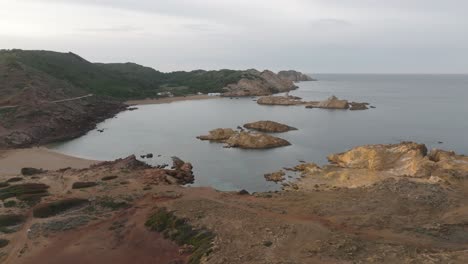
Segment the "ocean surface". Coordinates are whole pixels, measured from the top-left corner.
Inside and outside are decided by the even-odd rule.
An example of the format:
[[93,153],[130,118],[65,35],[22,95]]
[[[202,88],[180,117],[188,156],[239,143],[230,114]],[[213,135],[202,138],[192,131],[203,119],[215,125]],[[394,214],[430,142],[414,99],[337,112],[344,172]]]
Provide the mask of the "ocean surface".
[[[138,110],[122,112],[116,117],[100,123],[97,129],[106,129],[102,134],[95,130],[79,138],[51,146],[56,151],[79,157],[102,160],[116,159],[133,154],[153,153],[156,157],[144,160],[154,165],[170,162],[170,157],[177,156],[193,164],[196,181],[193,186],[211,186],[220,190],[238,190],[259,191],[276,190],[281,186],[264,180],[263,174],[296,165],[302,160],[323,164],[327,163],[326,156],[332,153],[341,152],[359,144],[396,143],[403,141],[413,141],[426,144],[430,148],[453,150],[461,154],[468,155],[468,75],[370,75],[318,74],[313,76],[320,81],[298,83],[299,89],[289,93],[307,100],[323,100],[332,95],[353,101],[368,102],[377,108],[361,111],[307,109],[302,106],[260,106],[251,98],[231,99],[227,98],[192,101],[183,101],[166,104],[146,105],[138,106]],[[195,138],[215,128],[235,128],[246,123],[260,120],[272,120],[295,127],[300,130],[275,135],[291,141],[292,146],[268,150],[223,149],[222,144],[201,141]]]

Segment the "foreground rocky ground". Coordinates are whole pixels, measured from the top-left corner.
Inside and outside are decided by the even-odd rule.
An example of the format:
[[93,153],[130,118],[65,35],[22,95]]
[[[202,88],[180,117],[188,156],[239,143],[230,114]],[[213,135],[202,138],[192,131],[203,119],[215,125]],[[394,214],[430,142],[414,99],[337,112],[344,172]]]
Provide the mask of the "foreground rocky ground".
[[66,169],[48,172],[24,170],[23,173],[32,175],[2,177],[3,186],[0,190],[3,206],[0,210],[1,258],[4,263],[234,263],[465,263],[468,258],[468,183],[468,158],[451,152],[436,150],[428,151],[424,146],[412,142],[392,145],[363,146],[329,157],[331,164],[322,167],[309,163],[302,163],[285,171],[302,175],[301,181],[285,183],[285,191],[271,193],[219,192],[209,188],[183,188],[178,185],[192,180],[190,164],[175,159],[174,169],[152,168],[131,157],[113,162],[102,163],[83,170]]

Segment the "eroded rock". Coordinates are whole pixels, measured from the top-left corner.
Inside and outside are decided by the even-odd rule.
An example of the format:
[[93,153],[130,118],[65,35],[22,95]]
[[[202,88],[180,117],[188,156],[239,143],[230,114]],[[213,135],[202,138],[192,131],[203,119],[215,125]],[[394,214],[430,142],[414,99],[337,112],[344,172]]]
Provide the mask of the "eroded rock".
[[201,140],[220,141],[222,141],[221,142],[226,140],[237,133],[236,131],[230,128],[217,128],[219,129],[215,129],[208,132],[210,133],[207,135],[198,136],[197,138]]
[[245,128],[255,130],[262,132],[277,133],[285,132],[293,130],[297,130],[297,128],[291,127],[287,125],[272,121],[258,121],[256,122],[248,123],[244,125]]
[[266,134],[262,133],[252,132],[240,132],[230,137],[226,142],[226,147],[240,148],[247,149],[264,149],[273,148],[291,145],[288,141],[283,139]]

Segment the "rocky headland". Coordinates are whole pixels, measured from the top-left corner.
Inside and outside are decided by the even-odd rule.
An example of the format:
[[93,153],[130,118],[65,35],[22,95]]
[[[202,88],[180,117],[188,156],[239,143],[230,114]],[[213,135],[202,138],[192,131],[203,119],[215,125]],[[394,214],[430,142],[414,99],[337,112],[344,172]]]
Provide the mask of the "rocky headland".
[[[236,83],[227,85],[224,89],[225,91],[221,96],[230,97],[260,96],[272,95],[271,94],[286,92],[299,88],[294,84],[294,81],[284,75],[276,74],[272,71],[266,70],[262,72],[259,72],[255,70],[250,70],[247,75]],[[299,75],[300,73],[296,73]]]
[[279,147],[291,145],[288,141],[280,138],[269,135],[264,133],[248,131],[236,131],[229,128],[219,128],[210,131],[208,135],[197,136],[197,138],[201,140],[207,140],[216,142],[225,143],[224,147],[231,148],[254,149],[266,149]]
[[251,130],[254,130],[262,132],[271,133],[280,133],[287,132],[292,130],[296,130],[298,129],[293,127],[273,121],[266,120],[268,121],[260,121],[244,124],[244,127]]
[[278,72],[278,76],[282,79],[289,80],[295,82],[311,81],[315,81],[317,80],[309,76],[300,72],[292,70],[288,70],[286,71],[282,71]]

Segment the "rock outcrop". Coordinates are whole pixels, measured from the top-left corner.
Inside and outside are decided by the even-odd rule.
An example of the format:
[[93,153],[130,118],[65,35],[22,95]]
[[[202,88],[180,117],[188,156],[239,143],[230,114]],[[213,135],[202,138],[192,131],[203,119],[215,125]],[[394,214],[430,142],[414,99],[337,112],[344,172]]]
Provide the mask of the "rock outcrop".
[[334,109],[342,109],[347,110],[345,109],[354,110],[364,110],[368,109],[368,103],[352,102],[348,102],[348,100],[341,100],[336,97],[337,96],[332,96],[327,99],[327,100],[315,102],[308,102],[306,106],[306,108],[313,108]]
[[286,71],[282,71],[278,72],[278,75],[281,79],[288,80],[295,82],[310,81],[316,81],[316,80],[305,74],[293,70],[290,70]]
[[458,182],[459,180],[468,178],[468,157],[456,154],[453,152],[438,150],[432,150],[429,154],[425,145],[411,142],[404,142],[397,144],[388,144],[368,145],[356,147],[348,151],[328,156],[330,165],[320,167],[313,163],[305,164],[301,164],[295,167],[295,170],[302,172],[303,178],[297,182],[297,186],[307,189],[312,189],[317,185],[322,185],[351,188],[363,186],[369,186],[378,182],[391,178],[397,179],[400,178],[418,182],[434,183],[439,182]]
[[291,145],[288,141],[283,139],[266,134],[262,133],[252,132],[240,132],[229,138],[226,142],[226,147],[240,148],[247,149],[266,149],[279,147]]
[[264,176],[267,181],[271,181],[277,183],[285,180],[285,175],[284,171],[281,170],[276,172],[265,174]]
[[207,135],[198,136],[197,138],[201,140],[206,140],[222,142],[228,139],[237,133],[236,131],[230,128],[217,128],[219,129],[215,129],[208,132],[210,133]]
[[229,97],[259,96],[271,95],[271,94],[291,91],[298,87],[290,80],[280,78],[278,75],[270,71],[266,70],[261,73],[257,71],[251,70],[248,75],[240,80],[236,83],[227,85],[224,89],[226,92],[222,94],[222,96]]
[[300,100],[303,98],[292,96],[266,96],[264,97],[260,97],[257,101],[258,104],[263,105],[280,105],[284,106],[299,105],[311,104],[314,102],[307,102]]
[[225,143],[225,147],[231,148],[256,149],[266,149],[273,148],[290,145],[290,143],[283,139],[266,134],[257,132],[245,131],[235,131],[231,129],[217,129],[210,131],[210,135],[200,136],[196,138],[204,140],[209,140],[217,142]]
[[305,107],[308,108],[315,108],[334,109],[348,109],[349,107],[349,102],[346,100],[341,100],[336,97],[336,96],[332,96],[326,100],[315,103],[310,104]]
[[262,132],[273,133],[280,133],[289,131],[293,130],[297,130],[297,128],[291,127],[287,125],[272,121],[259,121],[255,122],[244,124],[244,127],[248,129],[255,130]]

